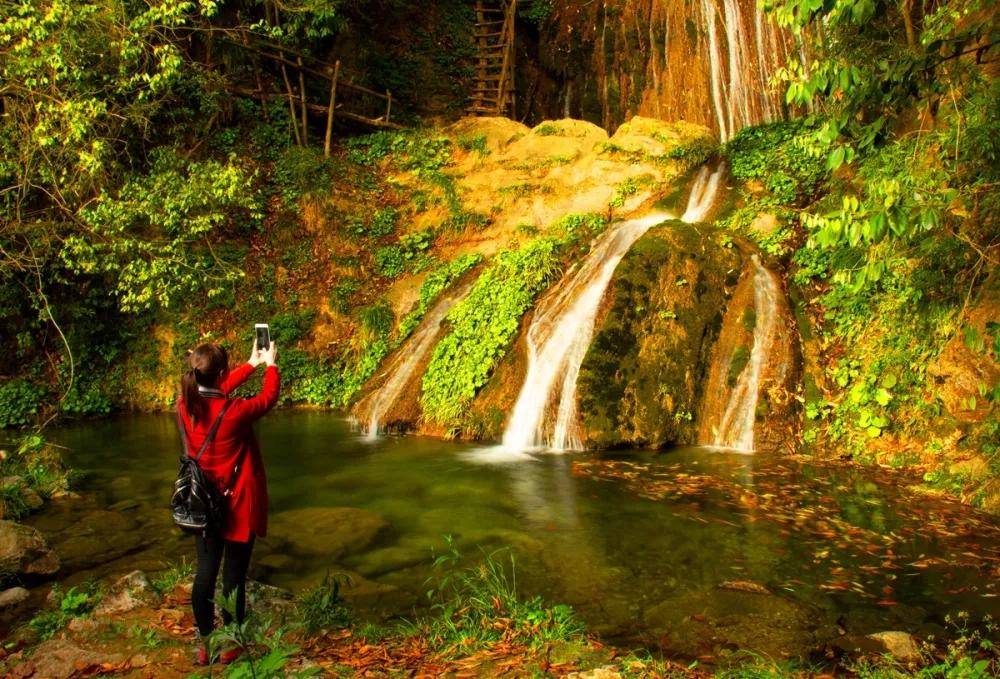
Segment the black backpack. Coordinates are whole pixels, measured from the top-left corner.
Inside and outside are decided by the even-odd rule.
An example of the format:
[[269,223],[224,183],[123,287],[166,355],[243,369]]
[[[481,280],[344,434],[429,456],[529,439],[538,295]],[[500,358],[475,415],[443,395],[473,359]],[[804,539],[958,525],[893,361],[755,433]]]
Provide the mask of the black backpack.
[[[217,533],[224,527],[227,492],[221,492],[206,477],[199,464],[200,459],[213,440],[230,403],[227,399],[195,457],[190,457],[187,433],[179,409],[177,416],[182,444],[182,454],[180,458],[180,466],[171,501],[171,509],[174,523],[184,531],[205,535]],[[239,470],[237,465],[228,489],[235,480]]]

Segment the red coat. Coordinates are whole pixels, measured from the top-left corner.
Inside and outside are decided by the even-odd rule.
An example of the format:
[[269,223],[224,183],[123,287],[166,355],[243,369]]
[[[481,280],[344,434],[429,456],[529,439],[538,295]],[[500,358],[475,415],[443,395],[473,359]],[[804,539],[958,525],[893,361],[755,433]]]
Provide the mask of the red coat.
[[[265,370],[261,392],[250,398],[234,398],[220,425],[214,441],[206,450],[199,463],[209,479],[221,487],[230,481],[235,466],[242,457],[243,463],[230,496],[225,529],[221,532],[224,539],[237,542],[248,542],[252,536],[265,537],[267,529],[268,498],[266,477],[260,450],[252,426],[254,422],[272,409],[277,402],[280,389],[280,376],[276,367],[268,366]],[[193,426],[181,401],[179,406],[189,439],[189,455],[196,454],[225,402],[224,398],[206,398],[209,415]],[[247,363],[229,372],[219,389],[227,395],[245,382],[254,373],[254,367]]]

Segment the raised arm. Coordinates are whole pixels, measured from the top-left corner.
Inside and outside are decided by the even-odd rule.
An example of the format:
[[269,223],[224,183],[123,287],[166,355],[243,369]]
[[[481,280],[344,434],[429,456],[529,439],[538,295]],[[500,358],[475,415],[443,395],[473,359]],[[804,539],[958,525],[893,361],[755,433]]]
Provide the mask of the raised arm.
[[223,380],[220,386],[221,391],[227,396],[244,384],[255,371],[255,366],[248,362],[231,370]]
[[256,396],[240,401],[240,414],[250,420],[257,420],[271,410],[277,403],[280,392],[280,375],[276,365],[268,365],[264,372],[262,389]]

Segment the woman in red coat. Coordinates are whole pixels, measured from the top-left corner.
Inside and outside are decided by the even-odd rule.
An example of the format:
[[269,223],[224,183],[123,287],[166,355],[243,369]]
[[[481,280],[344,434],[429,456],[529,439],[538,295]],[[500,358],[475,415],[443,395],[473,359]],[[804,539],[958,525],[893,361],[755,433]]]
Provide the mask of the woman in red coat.
[[[181,395],[178,405],[179,419],[187,434],[189,456],[197,453],[217,418],[222,416],[215,436],[198,462],[206,476],[227,498],[226,524],[219,534],[196,535],[197,569],[192,594],[192,606],[200,637],[203,641],[213,631],[215,608],[213,598],[220,565],[223,573],[223,594],[228,597],[235,591],[237,620],[242,622],[245,614],[245,581],[255,538],[266,536],[268,501],[266,479],[262,459],[252,425],[276,405],[280,389],[280,377],[275,363],[276,348],[273,341],[267,350],[254,349],[248,362],[230,371],[226,351],[216,344],[201,344],[189,356],[189,370],[182,378]],[[261,363],[266,365],[261,393],[249,398],[229,398],[228,394],[243,384]],[[199,663],[208,664],[209,656],[205,643],[200,643],[197,650]],[[223,654],[222,661],[232,661],[239,653],[232,651]],[[223,619],[228,625],[231,616],[224,610]]]

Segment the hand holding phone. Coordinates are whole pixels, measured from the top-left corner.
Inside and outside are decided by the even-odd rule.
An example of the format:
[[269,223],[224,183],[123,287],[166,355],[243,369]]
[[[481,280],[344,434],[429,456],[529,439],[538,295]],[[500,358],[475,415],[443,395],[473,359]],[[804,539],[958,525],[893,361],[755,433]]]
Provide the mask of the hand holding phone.
[[255,324],[256,349],[259,351],[264,351],[268,349],[271,343],[269,332],[269,324],[259,324]]

